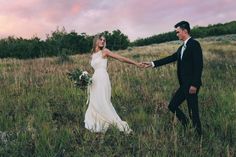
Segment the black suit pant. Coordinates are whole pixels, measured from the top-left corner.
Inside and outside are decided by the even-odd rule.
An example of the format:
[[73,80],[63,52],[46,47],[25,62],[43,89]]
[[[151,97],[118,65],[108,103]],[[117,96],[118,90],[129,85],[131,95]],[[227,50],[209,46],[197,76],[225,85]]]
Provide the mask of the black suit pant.
[[180,121],[183,125],[185,127],[188,125],[189,121],[185,114],[182,111],[179,107],[184,100],[187,100],[189,115],[192,121],[194,127],[199,135],[203,134],[202,133],[201,124],[199,115],[198,102],[198,93],[199,89],[198,89],[196,94],[189,94],[189,87],[185,88],[182,86],[180,86],[180,87],[175,94],[171,100],[171,101],[168,107],[169,107],[169,110],[176,114],[176,116]]

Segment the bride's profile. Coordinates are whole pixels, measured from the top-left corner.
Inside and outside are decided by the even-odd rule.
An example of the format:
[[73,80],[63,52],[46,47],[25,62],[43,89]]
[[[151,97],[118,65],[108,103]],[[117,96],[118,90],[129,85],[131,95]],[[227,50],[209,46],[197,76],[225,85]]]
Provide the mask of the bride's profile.
[[119,61],[135,65],[142,68],[142,64],[117,54],[113,53],[108,49],[106,49],[106,39],[102,34],[98,34],[94,37],[93,41],[91,65],[94,70],[94,73],[92,77],[92,85],[89,86],[89,104],[87,110],[85,114],[85,118],[84,122],[85,124],[85,128],[93,132],[101,132],[105,133],[109,127],[111,125],[115,126],[121,131],[128,133],[132,131],[129,126],[127,122],[121,120],[121,119],[114,108],[111,102],[111,86],[109,76],[107,72],[107,61],[108,57],[119,60]]

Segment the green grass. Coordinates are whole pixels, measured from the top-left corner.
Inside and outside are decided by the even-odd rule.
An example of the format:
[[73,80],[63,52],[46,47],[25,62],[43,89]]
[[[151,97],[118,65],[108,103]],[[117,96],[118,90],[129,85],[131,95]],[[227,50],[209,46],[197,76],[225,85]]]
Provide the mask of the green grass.
[[[123,120],[127,121],[135,133],[128,135],[118,131],[115,127],[111,127],[105,134],[91,133],[85,129],[83,123],[87,97],[86,92],[74,88],[72,82],[67,78],[66,74],[69,70],[79,67],[92,72],[89,62],[89,55],[78,55],[70,57],[71,60],[62,64],[58,62],[58,58],[45,58],[30,60],[0,59],[0,156],[11,156],[16,157],[39,156],[46,157],[63,156],[67,157],[72,156],[147,156],[179,156],[183,157],[196,156],[208,157],[215,156],[236,156],[236,48],[234,40],[207,40],[201,39],[204,55],[203,85],[199,94],[199,103],[200,113],[203,129],[203,139],[199,141],[190,125],[186,133],[173,114],[168,111],[167,107],[172,95],[178,87],[175,64],[168,65],[157,69],[141,69],[109,59],[109,73],[112,84],[112,103]],[[125,56],[141,61],[149,61],[163,57],[174,51],[179,46],[174,42],[135,48],[118,52]],[[188,112],[185,101],[181,107],[187,115]]]

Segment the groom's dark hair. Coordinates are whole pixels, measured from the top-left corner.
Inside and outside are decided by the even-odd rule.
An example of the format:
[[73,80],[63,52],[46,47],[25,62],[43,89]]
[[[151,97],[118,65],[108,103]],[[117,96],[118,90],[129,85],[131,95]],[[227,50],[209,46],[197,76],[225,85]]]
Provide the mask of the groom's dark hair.
[[178,23],[174,26],[175,28],[180,27],[182,29],[186,29],[189,34],[190,34],[190,24],[186,21],[182,21]]

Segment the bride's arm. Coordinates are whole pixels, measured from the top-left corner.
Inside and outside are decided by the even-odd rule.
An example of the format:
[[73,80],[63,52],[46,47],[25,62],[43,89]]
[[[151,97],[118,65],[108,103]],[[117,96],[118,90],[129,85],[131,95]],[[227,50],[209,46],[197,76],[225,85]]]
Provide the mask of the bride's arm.
[[104,50],[103,51],[103,57],[109,57],[119,60],[119,61],[135,65],[141,67],[142,67],[142,64],[132,60],[128,58],[127,58],[115,53],[112,53],[110,50],[106,49]]

